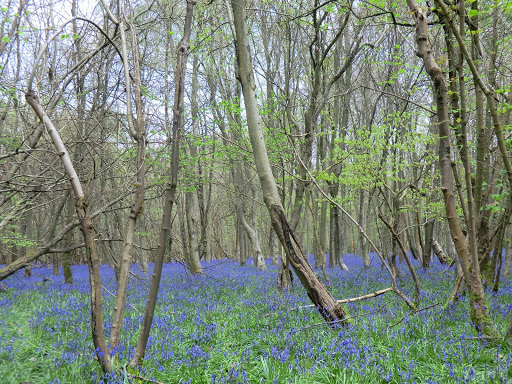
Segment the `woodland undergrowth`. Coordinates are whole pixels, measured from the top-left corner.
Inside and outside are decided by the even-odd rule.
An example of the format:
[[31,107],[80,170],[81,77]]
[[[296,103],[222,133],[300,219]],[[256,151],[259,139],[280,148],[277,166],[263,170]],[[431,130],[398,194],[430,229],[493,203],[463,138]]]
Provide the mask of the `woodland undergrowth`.
[[[416,265],[421,287],[420,311],[414,314],[392,293],[345,306],[352,320],[348,327],[332,330],[322,324],[322,319],[313,308],[299,308],[311,304],[296,278],[294,288],[287,294],[279,293],[275,284],[277,268],[269,265],[267,271],[259,271],[251,266],[240,267],[237,263],[223,260],[203,264],[206,275],[194,278],[179,264],[165,264],[155,319],[142,368],[136,370],[128,366],[138,335],[149,282],[136,265],[131,270],[142,279],[132,278],[120,348],[114,352],[115,374],[111,377],[102,377],[98,362],[94,360],[90,329],[87,266],[73,266],[75,285],[65,285],[62,276],[53,276],[50,268],[33,268],[33,276],[27,280],[21,272],[3,281],[10,290],[0,293],[0,383],[9,383],[209,383],[508,383],[512,375],[511,349],[509,345],[479,339],[469,320],[467,299],[463,296],[455,306],[445,306],[453,284],[454,271],[443,272],[444,266],[436,265],[425,271]],[[344,259],[350,270],[328,269],[334,297],[338,299],[360,296],[389,286],[388,278],[375,257],[369,269],[364,269],[359,257],[347,254]],[[504,279],[498,294],[487,293],[491,315],[500,332],[504,333],[511,306],[512,280]],[[114,298],[106,291],[115,292],[114,273],[109,267],[102,267],[105,328],[110,324]],[[413,288],[404,265],[400,283],[403,290],[412,294]]]

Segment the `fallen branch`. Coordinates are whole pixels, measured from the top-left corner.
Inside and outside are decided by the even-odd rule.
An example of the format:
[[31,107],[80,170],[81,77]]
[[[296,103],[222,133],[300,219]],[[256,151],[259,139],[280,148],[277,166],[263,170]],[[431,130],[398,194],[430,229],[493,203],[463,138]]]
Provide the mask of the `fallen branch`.
[[[390,287],[382,290],[376,291],[372,293],[357,297],[339,300],[336,301],[336,303],[341,304],[350,303],[368,299],[371,298],[379,296],[386,293],[390,291],[393,291],[394,289]],[[315,307],[315,305],[307,305],[305,306],[301,306],[292,308],[288,310],[288,312],[299,309],[310,308]],[[265,315],[266,317],[270,316],[273,312]]]
[[[116,296],[105,287],[106,286],[101,285],[101,289],[102,288],[110,295],[115,298]],[[128,302],[126,304],[132,308],[140,315],[142,315],[140,311],[133,305]]]
[[411,312],[405,315],[397,322],[391,325],[389,328],[393,327],[401,323],[404,319],[410,315],[413,315],[423,311],[434,307],[437,306],[442,303],[437,303],[432,305],[416,310]]
[[400,238],[397,234],[394,229],[388,221],[384,218],[382,214],[379,213],[378,216],[380,220],[384,223],[392,235],[394,239],[398,242],[399,246],[401,249],[411,274],[414,284],[415,288],[416,304],[419,304],[420,300],[420,293],[419,282],[416,273],[408,255],[404,245]]
[[138,375],[133,374],[128,372],[124,369],[122,368],[117,369],[124,375],[129,376],[134,379],[140,380],[148,383],[161,384],[166,384],[163,382],[157,381],[153,379],[148,379]]
[[[377,308],[379,309],[373,311],[349,317],[343,320],[334,321],[330,322],[324,322],[312,324],[302,328],[296,331],[295,333],[298,333],[311,328],[322,325],[326,325],[339,323],[343,323],[346,321],[354,319],[360,317],[365,316],[376,313],[383,310],[383,308]],[[335,328],[330,328],[333,329],[337,329]]]
[[497,336],[491,336],[481,335],[483,336],[473,337],[467,337],[462,340],[488,340],[501,339],[501,337]]

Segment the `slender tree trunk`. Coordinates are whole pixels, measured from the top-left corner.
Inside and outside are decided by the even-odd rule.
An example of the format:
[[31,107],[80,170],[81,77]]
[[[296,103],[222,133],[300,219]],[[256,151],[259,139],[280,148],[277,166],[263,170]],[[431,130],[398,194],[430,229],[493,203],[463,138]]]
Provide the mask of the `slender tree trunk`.
[[422,256],[416,237],[416,232],[413,225],[411,224],[412,220],[409,215],[406,215],[406,223],[407,227],[406,231],[407,237],[407,241],[409,245],[409,247],[413,256],[416,260],[422,260]]
[[195,0],[187,0],[187,5],[185,21],[184,34],[182,39],[177,49],[177,61],[175,73],[175,88],[172,125],[171,154],[171,159],[169,181],[165,193],[165,199],[164,208],[156,253],[156,258],[143,320],[142,327],[132,361],[130,365],[139,365],[143,360],[155,310],[166,248],[169,237],[171,226],[171,219],[173,207],[175,200],[178,179],[179,161],[179,146],[182,127],[181,126],[183,107],[186,67],[189,48],[193,12],[193,8],[195,4]]
[[256,96],[255,78],[253,72],[246,21],[245,0],[231,0],[236,34],[236,42],[238,62],[243,93],[249,133],[257,170],[261,185],[265,204],[269,210],[273,227],[282,244],[288,259],[306,290],[310,298],[326,321],[331,325],[335,322],[341,324],[347,324],[346,314],[342,307],[336,302],[324,285],[318,278],[306,259],[302,247],[290,225],[286,217],[271,169],[261,127],[262,123],[259,113]]
[[[337,249],[336,244],[337,246],[336,238],[339,234],[337,236],[337,226],[335,223],[339,222],[338,218],[339,214],[339,211],[337,206],[331,203],[330,208],[330,214],[329,227],[330,233],[329,240],[330,238],[329,247],[329,262],[328,264],[329,268],[333,268],[336,264],[336,257]],[[332,190],[331,192],[331,198],[332,196]]]
[[425,230],[424,246],[423,263],[423,268],[425,269],[429,267],[431,262],[432,253],[433,245],[433,233],[435,222],[434,218],[426,222],[424,226]]
[[[50,229],[47,238],[48,240],[54,237],[58,224],[59,220],[67,202],[68,198],[68,193],[66,192],[60,200],[56,207],[51,216],[52,218],[49,225]],[[53,275],[57,276],[59,274],[60,266],[60,262],[58,254],[53,254],[52,259],[53,271]]]
[[[32,244],[33,238],[33,208],[29,208],[25,215],[25,221],[22,227],[22,235],[24,235],[30,244],[30,245],[24,247],[25,249],[25,254],[31,254],[34,247]],[[31,265],[27,265],[24,270],[24,277],[32,277],[32,272]]]
[[196,193],[193,191],[187,191],[185,194],[185,207],[188,238],[188,247],[187,249],[188,253],[187,262],[189,270],[192,274],[198,274],[202,273],[202,267],[200,261],[199,247],[197,232],[197,213],[196,208],[198,204]]
[[322,248],[324,252],[322,256],[322,262],[325,268],[326,264],[326,253],[329,248],[328,246],[329,242],[329,235],[328,226],[329,218],[327,209],[328,207],[328,202],[323,200],[321,204],[320,215],[320,225],[319,229],[320,243]]
[[[359,214],[358,221],[362,228],[366,231],[367,223],[367,199],[366,199],[368,192],[362,190],[360,194],[359,209]],[[366,239],[361,232],[359,235],[359,244],[360,246],[359,251],[361,256],[363,260],[364,267],[367,268],[370,266],[369,249],[369,245]]]
[[494,336],[496,333],[489,315],[485,298],[479,267],[478,255],[474,252],[470,255],[469,248],[461,227],[455,202],[455,192],[453,174],[451,166],[451,158],[450,131],[446,80],[443,72],[439,67],[434,58],[429,40],[427,17],[426,11],[417,5],[415,0],[406,0],[416,25],[416,40],[418,47],[418,56],[422,58],[425,68],[433,83],[436,103],[439,134],[439,158],[445,209],[452,237],[455,244],[465,279],[470,289],[470,317],[477,330],[489,336]]
[[506,251],[505,258],[505,262],[503,274],[506,278],[510,276],[511,265],[512,261],[512,250],[511,241],[510,237],[506,237],[505,242],[505,247]]
[[72,187],[75,198],[75,206],[77,215],[79,219],[81,228],[83,233],[89,270],[89,277],[91,296],[91,323],[93,343],[96,351],[96,354],[104,372],[110,372],[112,369],[109,352],[106,349],[106,344],[103,329],[102,313],[101,282],[99,270],[100,262],[96,248],[94,228],[90,213],[89,206],[86,200],[80,181],[67,151],[61,139],[57,130],[49,118],[44,111],[36,95],[33,93],[30,82],[26,95],[27,102],[33,109],[47,130],[60,156]]
[[252,246],[252,251],[254,260],[254,264],[257,269],[262,270],[266,270],[265,262],[261,248],[259,238],[257,231],[250,226],[247,222],[243,214],[241,216],[242,224],[248,236]]
[[[71,266],[71,251],[63,253],[63,258],[62,263],[64,279],[66,284],[72,284],[74,283],[72,271]],[[67,200],[68,204],[67,205],[67,212],[68,222],[71,222],[72,218],[73,218],[74,204],[73,198],[70,196]],[[66,235],[64,241],[65,247],[70,247],[73,243],[73,231],[69,231]]]
[[[332,285],[326,271],[325,260],[325,251],[323,250],[317,228],[317,221],[316,212],[317,204],[313,204],[313,207],[309,206],[311,212],[315,242],[316,247],[315,264],[318,256],[319,261],[317,268],[321,268],[325,279],[328,286]],[[342,259],[340,263],[343,263]],[[312,193],[310,189],[311,195]],[[313,200],[313,198],[310,199]]]

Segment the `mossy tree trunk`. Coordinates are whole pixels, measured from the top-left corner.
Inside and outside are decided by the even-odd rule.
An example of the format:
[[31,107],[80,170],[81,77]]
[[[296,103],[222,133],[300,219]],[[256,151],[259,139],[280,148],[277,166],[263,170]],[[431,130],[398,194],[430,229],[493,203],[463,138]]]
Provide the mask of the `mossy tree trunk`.
[[436,102],[439,139],[439,161],[445,210],[450,230],[460,261],[464,276],[470,290],[470,318],[478,331],[493,337],[496,333],[487,308],[480,272],[478,256],[475,251],[476,247],[472,246],[472,252],[470,253],[469,246],[463,233],[456,206],[455,199],[454,177],[451,165],[450,122],[449,116],[448,93],[445,75],[435,60],[430,43],[427,16],[427,10],[419,6],[415,0],[406,0],[416,25],[416,40],[418,47],[418,56],[422,58],[426,70],[432,81],[434,89],[434,97]]

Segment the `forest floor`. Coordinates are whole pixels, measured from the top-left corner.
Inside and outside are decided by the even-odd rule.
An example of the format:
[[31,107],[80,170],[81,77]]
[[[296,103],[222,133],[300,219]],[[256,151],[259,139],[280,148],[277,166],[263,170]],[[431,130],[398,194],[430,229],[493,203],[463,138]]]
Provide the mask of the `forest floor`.
[[[328,329],[315,309],[298,307],[311,304],[297,278],[293,290],[284,295],[276,289],[277,268],[270,266],[262,273],[251,266],[241,267],[232,261],[215,261],[204,264],[206,276],[193,277],[179,264],[165,264],[157,309],[143,367],[137,372],[126,368],[136,343],[149,284],[147,279],[132,278],[121,346],[115,355],[116,377],[102,379],[91,341],[87,266],[73,266],[75,285],[65,285],[62,276],[53,276],[50,268],[33,268],[33,277],[26,279],[21,271],[2,282],[11,289],[0,294],[0,383],[161,383],[508,383],[512,382],[511,347],[500,343],[489,345],[476,334],[469,320],[467,299],[463,297],[457,305],[445,306],[453,285],[453,270],[443,273],[444,266],[435,265],[426,272],[417,266],[421,289],[420,311],[414,314],[391,292],[376,298],[345,305],[352,319],[350,326],[334,330]],[[343,258],[350,270],[326,269],[332,282],[332,293],[336,299],[355,297],[388,287],[389,279],[376,257],[369,269],[363,269],[359,257],[348,255]],[[503,280],[498,294],[488,293],[489,308],[496,326],[504,334],[511,309],[512,279]],[[106,332],[110,329],[113,297],[104,290],[104,321]],[[104,287],[111,292],[116,292],[113,270],[105,266],[101,270]],[[400,287],[412,297],[413,289],[408,271],[404,267]],[[133,273],[142,276],[142,272],[134,266]],[[147,381],[135,380],[135,376],[144,377]]]

